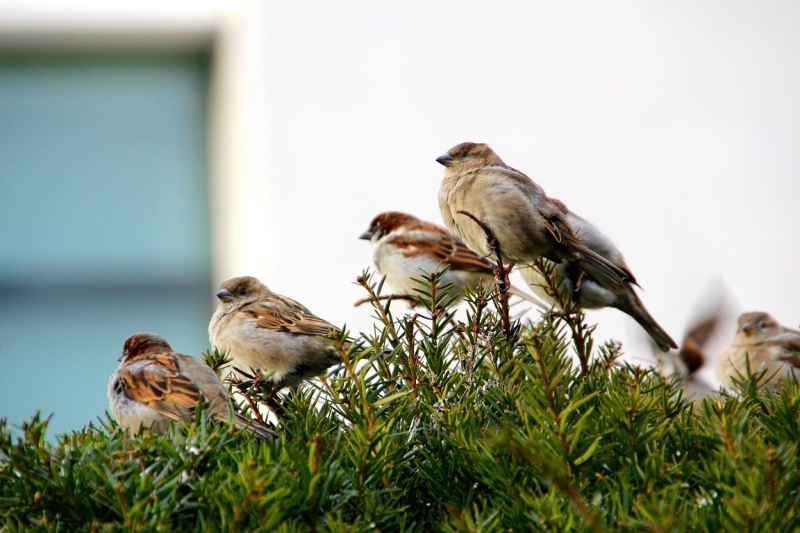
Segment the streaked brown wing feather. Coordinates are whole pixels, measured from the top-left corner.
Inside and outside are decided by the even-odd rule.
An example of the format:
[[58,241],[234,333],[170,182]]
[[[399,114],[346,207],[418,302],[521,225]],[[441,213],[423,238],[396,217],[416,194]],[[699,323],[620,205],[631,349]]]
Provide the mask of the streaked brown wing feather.
[[477,254],[471,250],[460,240],[452,238],[452,249],[448,261],[455,269],[470,272],[484,272],[489,274],[493,273],[495,266],[493,262],[488,259]]
[[706,358],[705,347],[707,342],[716,329],[721,318],[718,313],[698,323],[694,324],[686,334],[680,347],[678,355],[685,364],[690,374],[696,373],[704,364]]
[[255,304],[246,307],[242,310],[249,314],[258,326],[267,329],[305,335],[326,336],[332,331],[339,331],[336,327],[324,320],[312,314],[306,307],[287,297],[273,293]]
[[570,243],[577,242],[577,238],[567,220],[565,213],[560,210],[558,205],[551,202],[542,189],[534,182],[522,172],[511,167],[503,166],[505,167],[493,166],[491,171],[496,171],[503,174],[514,182],[523,194],[530,195],[534,190],[540,199],[536,206],[540,213],[545,227],[557,243]]
[[429,224],[435,232],[428,228],[423,228],[427,231],[435,234],[428,238],[421,237],[418,230],[415,235],[401,234],[395,236],[390,240],[391,244],[400,250],[403,250],[403,254],[407,257],[420,253],[426,255],[435,262],[450,266],[454,269],[470,272],[481,272],[492,273],[495,265],[487,259],[480,256],[471,250],[459,239],[450,233]]
[[147,405],[157,412],[176,420],[180,420],[192,416],[196,405],[201,396],[201,392],[190,379],[179,372],[177,354],[165,353],[148,355],[147,365],[127,365],[120,369],[120,380],[124,392],[129,398]]
[[792,366],[800,368],[800,333],[789,330],[785,333],[783,333],[768,341],[767,344],[779,346],[786,352],[790,352],[781,356],[780,359],[791,364]]

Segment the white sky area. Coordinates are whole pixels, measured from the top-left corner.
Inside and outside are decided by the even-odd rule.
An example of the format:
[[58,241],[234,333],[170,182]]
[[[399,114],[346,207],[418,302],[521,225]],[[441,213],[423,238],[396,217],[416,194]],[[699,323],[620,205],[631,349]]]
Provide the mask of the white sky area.
[[[798,229],[800,225],[800,3],[775,1],[551,2],[517,1],[499,2],[296,2],[244,2],[249,50],[248,106],[242,117],[251,127],[247,168],[260,179],[257,189],[236,191],[229,212],[259,212],[263,223],[247,225],[229,237],[236,256],[215,280],[245,274],[258,276],[275,291],[295,298],[323,318],[356,331],[371,329],[370,309],[352,307],[365,294],[352,282],[371,261],[370,245],[357,239],[378,212],[398,209],[441,224],[436,194],[444,171],[434,158],[463,141],[487,142],[510,165],[522,171],[614,240],[643,288],[640,295],[655,319],[679,342],[696,306],[706,304],[713,287],[726,286],[735,315],[746,310],[767,310],[786,326],[800,326]],[[41,15],[71,11],[103,17],[134,16],[201,19],[214,16],[227,3],[124,3],[116,8],[97,3],[40,2]],[[650,351],[636,322],[616,310],[589,311],[589,320],[599,323],[596,339],[619,338],[629,355],[644,356]],[[2,1],[7,14],[23,3]]]

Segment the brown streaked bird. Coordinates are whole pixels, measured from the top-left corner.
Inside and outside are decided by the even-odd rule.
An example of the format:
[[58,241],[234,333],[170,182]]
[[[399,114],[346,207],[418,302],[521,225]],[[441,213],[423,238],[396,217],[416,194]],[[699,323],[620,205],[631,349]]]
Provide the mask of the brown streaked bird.
[[303,381],[321,375],[330,367],[342,362],[340,353],[326,337],[333,332],[338,334],[340,329],[311,313],[306,307],[287,297],[274,293],[256,278],[247,276],[233,278],[222,283],[216,295],[221,301],[209,324],[209,338],[212,345],[220,351],[225,351],[232,360],[231,366],[247,371],[252,369],[271,374],[274,392],[284,387],[297,385]]
[[504,261],[517,264],[531,262],[541,257],[560,263],[565,260],[576,261],[582,269],[596,279],[603,277],[616,284],[621,284],[627,277],[627,273],[583,244],[576,235],[566,216],[541,188],[523,173],[506,165],[487,144],[467,142],[457,145],[436,160],[447,168],[438,196],[441,213],[446,226],[466,243],[468,247],[480,255],[487,256],[491,253],[484,230],[473,220],[459,211],[465,211],[479,219],[492,230],[499,243],[501,256]]
[[119,368],[111,376],[108,386],[108,395],[111,410],[120,427],[134,432],[143,427],[159,433],[165,433],[171,421],[187,422],[193,419],[197,403],[202,398],[215,419],[225,423],[231,420],[237,429],[246,431],[262,440],[274,438],[278,435],[267,427],[236,412],[227,389],[223,386],[215,372],[204,363],[190,356],[175,353],[169,343],[162,336],[146,333],[138,333],[128,338],[125,342]]
[[709,340],[717,331],[722,320],[722,308],[718,307],[712,314],[700,319],[689,327],[677,352],[671,351],[658,355],[658,372],[663,376],[668,378],[673,376],[682,379],[683,396],[694,401],[700,400],[713,392],[711,385],[698,376],[698,372],[705,365],[708,358],[706,351]]
[[[378,214],[372,221],[369,228],[358,238],[370,241],[373,249],[373,259],[378,269],[396,294],[413,297],[421,286],[411,278],[420,278],[423,272],[437,272],[446,267],[450,267],[441,280],[442,285],[453,284],[451,295],[460,300],[464,295],[467,285],[493,285],[495,265],[488,259],[475,254],[459,239],[446,229],[406,213],[391,211]],[[542,302],[523,291],[511,287],[509,292],[542,308],[548,308]]]
[[[585,309],[615,308],[631,316],[647,332],[662,351],[678,348],[676,344],[666,331],[654,320],[632,287],[636,282],[633,274],[625,262],[622,254],[612,241],[591,223],[569,210],[563,202],[552,198],[552,203],[563,213],[574,230],[577,237],[586,247],[605,259],[624,273],[627,278],[621,284],[615,283],[603,275],[597,277],[588,271],[582,270],[576,261],[565,260],[558,264],[553,264],[552,274],[554,282],[565,289],[562,293],[570,300],[566,303],[571,307],[577,302],[578,306]],[[519,268],[522,277],[535,293],[546,301],[556,306],[556,301],[550,296],[547,280],[537,268],[530,265],[524,265]]]
[[783,327],[770,314],[763,312],[749,312],[741,315],[738,319],[736,333],[732,343],[721,351],[717,358],[717,375],[723,387],[729,391],[735,391],[734,378],[741,379],[748,373],[747,363],[749,359],[749,369],[752,374],[765,371],[765,386],[774,389],[780,388],[780,381],[793,374],[800,373],[800,331]]

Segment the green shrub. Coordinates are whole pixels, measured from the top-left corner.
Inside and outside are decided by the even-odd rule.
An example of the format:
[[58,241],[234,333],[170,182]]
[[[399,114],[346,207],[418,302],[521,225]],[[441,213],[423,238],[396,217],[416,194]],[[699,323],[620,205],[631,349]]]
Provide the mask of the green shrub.
[[[392,303],[377,300],[381,288],[362,278],[375,310],[376,328],[347,345],[345,335],[331,341],[341,346],[348,362],[320,381],[282,395],[280,439],[265,444],[209,420],[201,409],[192,424],[175,425],[166,436],[122,433],[111,419],[59,437],[53,446],[45,440],[46,421],[35,415],[16,437],[4,421],[0,422],[0,523],[4,531],[471,531],[792,531],[800,528],[797,509],[800,498],[798,384],[791,383],[778,395],[745,385],[742,396],[707,399],[695,406],[680,397],[680,383],[665,381],[651,371],[618,363],[619,345],[601,346],[586,366],[571,357],[573,328],[562,317],[548,316],[536,324],[514,322],[507,338],[494,296],[479,290],[469,296],[467,317],[461,322],[447,306],[449,296],[430,279],[421,290],[421,305],[399,319],[392,316]],[[590,331],[577,315],[583,331]],[[591,336],[582,339],[591,348]]]

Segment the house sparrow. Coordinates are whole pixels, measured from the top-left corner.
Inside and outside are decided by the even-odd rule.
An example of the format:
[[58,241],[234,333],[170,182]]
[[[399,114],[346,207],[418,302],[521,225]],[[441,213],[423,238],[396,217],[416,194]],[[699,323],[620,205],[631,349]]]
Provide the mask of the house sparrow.
[[213,370],[201,361],[189,356],[176,353],[162,336],[140,332],[128,338],[125,342],[119,368],[112,375],[108,384],[108,396],[111,410],[121,428],[137,431],[141,427],[149,428],[158,433],[165,433],[171,421],[187,421],[193,418],[197,402],[202,398],[215,419],[227,423],[231,414],[236,429],[245,430],[262,440],[272,439],[278,435],[269,428],[234,411],[230,395]]
[[559,263],[565,260],[577,261],[583,269],[595,279],[606,278],[611,282],[620,285],[628,276],[627,272],[584,245],[576,235],[566,216],[538,185],[521,172],[506,165],[487,145],[468,142],[455,146],[436,160],[447,168],[438,195],[441,212],[446,226],[458,236],[474,251],[484,256],[491,254],[484,229],[462,211],[469,213],[479,219],[491,229],[499,243],[501,259],[514,263],[530,263],[541,256]]
[[239,277],[224,281],[216,295],[221,302],[209,325],[209,338],[212,345],[220,351],[225,351],[232,360],[231,366],[244,370],[253,369],[269,373],[275,391],[288,386],[293,386],[323,373],[330,367],[342,362],[339,352],[332,344],[324,339],[332,332],[339,332],[338,328],[312,314],[306,307],[291,299],[272,292],[262,283],[254,277]]
[[[579,306],[585,309],[596,309],[608,307],[616,308],[634,318],[652,338],[661,350],[666,352],[671,348],[676,349],[677,345],[673,340],[656,322],[649,313],[633,289],[636,280],[624,260],[622,254],[610,240],[592,224],[569,210],[564,203],[553,198],[551,201],[567,219],[577,237],[586,247],[605,259],[625,274],[626,279],[620,284],[614,283],[605,276],[594,276],[590,271],[583,271],[575,261],[564,260],[559,264],[553,264],[552,274],[559,287],[566,287],[564,293],[570,300],[567,305],[574,306],[576,298]],[[530,264],[518,268],[524,280],[538,296],[555,305],[556,303],[550,295],[547,281],[542,273]]]
[[738,320],[736,333],[732,343],[721,351],[717,358],[717,375],[723,387],[730,391],[735,390],[734,379],[747,375],[747,361],[751,374],[765,370],[766,386],[770,388],[778,388],[782,379],[797,372],[800,367],[800,331],[783,327],[769,314],[762,312],[749,312],[741,315]]
[[698,372],[705,364],[707,358],[706,347],[710,338],[714,335],[718,328],[722,317],[722,309],[717,309],[711,316],[707,316],[691,326],[686,333],[678,351],[669,351],[656,357],[659,363],[658,370],[661,375],[668,378],[675,376],[683,380],[682,387],[684,397],[693,400],[699,400],[711,394],[714,389],[707,382],[698,376]]
[[[473,286],[494,284],[495,265],[489,260],[474,253],[459,239],[443,227],[418,219],[412,215],[400,212],[384,212],[374,217],[369,228],[358,238],[371,241],[374,263],[397,295],[413,296],[421,286],[411,278],[420,278],[423,272],[436,272],[445,267],[450,267],[441,280],[442,285],[453,284],[451,295],[462,299],[467,285]],[[512,287],[509,292],[543,308],[548,307],[529,294]]]

